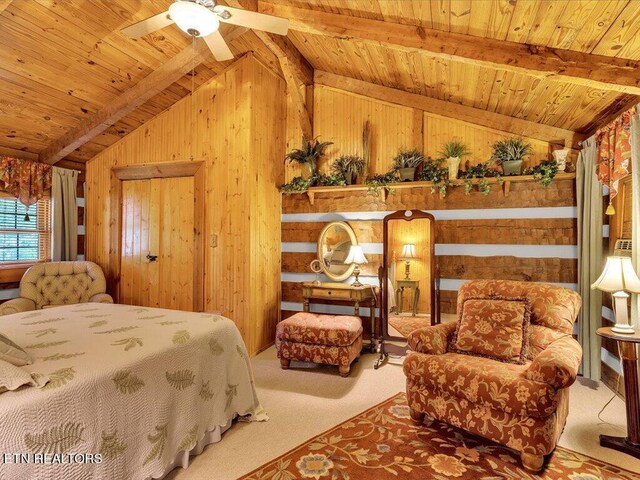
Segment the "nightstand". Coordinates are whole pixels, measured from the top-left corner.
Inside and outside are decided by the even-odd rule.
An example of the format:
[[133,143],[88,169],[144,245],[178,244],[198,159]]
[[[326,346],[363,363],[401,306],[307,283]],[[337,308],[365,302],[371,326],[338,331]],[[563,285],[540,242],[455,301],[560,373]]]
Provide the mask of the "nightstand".
[[601,446],[624,452],[636,458],[640,458],[640,401],[638,381],[638,374],[636,346],[640,341],[640,333],[626,334],[619,334],[611,331],[611,327],[603,327],[596,331],[597,335],[616,341],[620,348],[623,369],[627,424],[627,437],[618,437],[601,434],[599,438]]
[[419,280],[414,280],[402,279],[396,281],[396,303],[398,314],[402,313],[403,307],[403,301],[402,296],[406,288],[409,288],[413,290],[413,294],[412,309],[413,316],[417,316],[417,310],[420,293],[419,286]]
[[348,283],[326,282],[321,283],[307,282],[303,282],[304,311],[309,313],[309,304],[311,299],[320,300],[342,302],[349,302],[354,304],[354,315],[359,317],[360,311],[360,307],[364,302],[369,303],[371,328],[370,337],[370,351],[375,352],[375,309],[377,301],[378,291],[378,287],[370,285],[354,286]]

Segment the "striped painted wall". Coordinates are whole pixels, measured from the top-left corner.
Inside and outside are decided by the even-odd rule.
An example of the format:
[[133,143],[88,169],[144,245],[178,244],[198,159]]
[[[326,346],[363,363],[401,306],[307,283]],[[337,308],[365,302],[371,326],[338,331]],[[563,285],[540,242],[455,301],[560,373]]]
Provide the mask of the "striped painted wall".
[[[312,206],[305,194],[285,196],[283,200],[282,229],[282,303],[283,317],[302,308],[301,282],[315,279],[308,265],[315,256],[316,242],[322,227],[331,221],[345,220],[353,227],[370,263],[362,266],[362,282],[377,284],[377,269],[382,259],[382,220],[387,214],[397,210],[418,209],[427,211],[436,217],[435,252],[440,271],[442,312],[454,313],[457,290],[465,281],[476,278],[507,279],[548,282],[577,289],[577,232],[575,180],[562,178],[546,188],[534,182],[513,183],[508,196],[496,186],[487,197],[476,192],[468,196],[460,189],[453,189],[444,199],[432,194],[428,188],[417,188],[397,191],[388,196],[386,203],[380,198],[363,192],[318,193]],[[315,310],[340,313],[350,308],[316,304]]]

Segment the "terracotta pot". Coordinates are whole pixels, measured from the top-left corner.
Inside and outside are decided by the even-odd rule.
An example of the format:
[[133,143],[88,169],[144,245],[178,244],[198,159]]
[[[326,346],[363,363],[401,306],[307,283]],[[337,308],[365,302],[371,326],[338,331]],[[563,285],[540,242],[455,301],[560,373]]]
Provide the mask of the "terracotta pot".
[[522,167],[523,160],[512,160],[510,161],[503,161],[502,166],[504,175],[520,175]]
[[410,168],[403,168],[399,169],[400,180],[403,182],[408,181],[413,181],[415,177],[415,174],[416,168],[414,167]]
[[457,179],[458,175],[459,168],[460,162],[460,157],[448,157],[447,162],[449,177],[450,180]]

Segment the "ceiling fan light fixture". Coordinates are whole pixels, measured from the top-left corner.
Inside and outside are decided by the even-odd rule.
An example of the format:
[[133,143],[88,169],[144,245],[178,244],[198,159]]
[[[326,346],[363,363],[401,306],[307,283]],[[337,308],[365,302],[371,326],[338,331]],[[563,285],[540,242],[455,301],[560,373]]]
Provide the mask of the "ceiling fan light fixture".
[[207,8],[190,1],[177,1],[169,6],[169,16],[181,30],[192,36],[199,37],[204,37],[218,30],[220,23],[216,14]]

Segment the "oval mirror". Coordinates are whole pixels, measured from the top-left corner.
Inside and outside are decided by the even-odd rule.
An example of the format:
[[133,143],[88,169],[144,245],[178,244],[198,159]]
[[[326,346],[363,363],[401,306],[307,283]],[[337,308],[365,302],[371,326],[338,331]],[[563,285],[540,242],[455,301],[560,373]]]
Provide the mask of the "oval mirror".
[[348,255],[352,245],[357,245],[355,233],[351,227],[345,222],[332,222],[324,227],[319,237],[317,247],[318,260],[320,261],[323,273],[333,281],[343,281],[352,275],[355,265],[353,264],[345,264],[344,262]]

